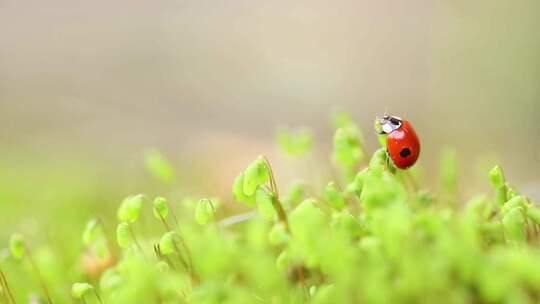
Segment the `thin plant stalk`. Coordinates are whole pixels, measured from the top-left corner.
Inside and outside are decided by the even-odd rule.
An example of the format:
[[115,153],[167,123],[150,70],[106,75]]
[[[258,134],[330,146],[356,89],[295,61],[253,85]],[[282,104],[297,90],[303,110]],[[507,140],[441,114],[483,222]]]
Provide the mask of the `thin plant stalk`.
[[301,267],[300,266],[297,270],[297,274],[300,282],[300,284],[304,293],[304,295],[306,299],[309,298],[309,293],[305,280],[305,273],[303,268]]
[[4,299],[5,303],[15,303],[15,302],[12,295],[10,289],[9,291],[9,286],[6,278],[2,270],[0,268],[0,282],[2,289],[2,296]]
[[[181,244],[184,249],[185,250],[188,261],[186,263],[186,261],[183,257],[179,248],[176,243],[173,240],[173,244],[179,256],[180,261],[182,264],[190,273],[193,277],[193,269],[191,255],[187,246],[180,233],[179,231],[178,234]],[[170,227],[165,219],[160,213],[159,217],[164,226],[167,231],[171,231]]]
[[98,292],[94,287],[93,289],[94,293],[99,303],[103,303],[100,296]]
[[290,232],[289,230],[289,226],[287,216],[282,204],[281,203],[279,199],[279,195],[275,178],[270,164],[266,156],[262,156],[263,159],[267,168],[270,178],[270,187],[275,199],[273,201],[273,206],[275,209],[281,222],[285,225],[286,230]]
[[170,269],[176,270],[176,268],[172,262],[167,256],[163,256],[163,258],[165,261],[169,266],[170,267],[172,268]]
[[[172,217],[179,235],[180,241],[186,252],[187,257],[191,270],[192,268],[192,260],[190,251],[183,237],[182,238],[182,233],[180,227],[178,219],[169,201],[165,201],[169,209],[171,216]],[[170,229],[168,225],[165,220],[160,216],[162,221],[164,224],[167,230],[170,231]]]
[[[276,211],[281,222],[283,223],[288,234],[292,234],[289,227],[287,215],[279,199],[279,195],[275,178],[273,171],[269,162],[265,155],[263,159],[267,168],[270,178],[270,182],[271,190],[274,196],[273,206]],[[298,271],[299,280],[304,292],[306,299],[309,297],[305,280],[305,273],[303,268],[300,268]]]
[[2,270],[0,268],[0,274],[1,278],[0,279],[2,282],[2,288],[4,292],[2,293],[7,293],[7,297],[6,300],[10,300],[5,302],[16,304],[16,302],[14,298],[8,283],[7,278]]
[[180,230],[180,227],[179,222],[173,209],[171,205],[167,199],[166,203],[168,207],[174,222],[177,229]]
[[[194,270],[193,267],[189,251],[186,250],[188,250],[184,242],[184,248],[187,252],[186,253],[189,262],[187,264],[186,262],[183,258],[180,250],[176,243],[177,242],[173,240],[173,245],[175,250],[176,250],[180,260],[183,265],[188,271],[190,275],[190,276],[195,282],[199,282],[199,279]],[[182,240],[181,236],[180,239]]]
[[53,303],[50,294],[49,290],[45,281],[35,261],[29,248],[25,243],[24,245],[26,253],[26,256],[32,267],[40,283],[42,289],[45,294],[48,303],[51,304]]
[[146,256],[142,247],[138,241],[135,235],[133,230],[132,230],[131,226],[128,226],[129,230],[129,231],[134,242],[138,249],[141,253],[144,259],[147,260]]

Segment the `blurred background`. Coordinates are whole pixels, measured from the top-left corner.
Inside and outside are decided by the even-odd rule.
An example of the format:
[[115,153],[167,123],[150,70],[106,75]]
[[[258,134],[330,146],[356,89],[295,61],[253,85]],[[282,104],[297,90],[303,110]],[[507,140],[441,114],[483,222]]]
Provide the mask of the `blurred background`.
[[[172,191],[153,180],[144,167],[144,152],[152,148],[160,150],[173,164],[179,175],[174,190],[182,195],[214,195],[231,202],[230,188],[234,177],[261,153],[269,156],[281,185],[295,178],[325,182],[332,173],[330,157],[332,142],[331,113],[337,109],[348,111],[363,130],[369,154],[378,147],[372,128],[374,118],[386,111],[411,120],[422,140],[422,152],[418,166],[426,188],[437,189],[438,165],[442,149],[454,148],[458,156],[460,181],[464,196],[482,191],[490,193],[486,171],[495,164],[502,164],[509,181],[524,193],[540,202],[540,2],[536,0],[467,1],[463,0],[353,1],[207,1],[203,0],[159,1],[40,1],[0,0],[0,224],[2,241],[13,231],[53,239],[68,228],[80,232],[86,220],[95,214],[112,217],[120,199],[132,193],[163,194]],[[278,152],[273,139],[278,126],[308,127],[315,133],[315,147],[309,159],[293,163]]]

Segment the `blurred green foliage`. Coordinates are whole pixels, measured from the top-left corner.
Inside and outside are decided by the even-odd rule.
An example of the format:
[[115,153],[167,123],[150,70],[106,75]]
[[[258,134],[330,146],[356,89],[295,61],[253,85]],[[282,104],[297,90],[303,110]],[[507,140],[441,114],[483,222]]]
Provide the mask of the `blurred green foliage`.
[[[231,215],[213,199],[185,199],[182,204],[169,204],[168,193],[151,201],[139,193],[119,201],[116,220],[93,219],[69,231],[80,239],[66,238],[55,243],[35,242],[16,233],[4,246],[10,248],[0,258],[1,287],[0,302],[5,303],[34,301],[45,302],[49,292],[53,303],[85,302],[90,303],[394,303],[537,303],[540,295],[540,209],[506,182],[501,168],[497,166],[486,175],[486,182],[491,181],[494,193],[475,197],[458,205],[458,180],[456,154],[450,150],[442,156],[440,175],[441,192],[434,194],[417,185],[412,176],[396,169],[388,158],[384,145],[368,159],[359,128],[345,114],[336,114],[333,157],[339,177],[320,189],[308,190],[309,185],[298,182],[289,185],[287,195],[280,195],[271,165],[264,155],[256,159],[232,182],[233,198],[258,212],[249,213],[240,220],[230,221]],[[170,185],[170,181],[162,171],[167,160],[155,161],[155,154],[147,168],[160,180]],[[110,229],[116,225],[116,236]],[[69,248],[64,253],[56,248]]]

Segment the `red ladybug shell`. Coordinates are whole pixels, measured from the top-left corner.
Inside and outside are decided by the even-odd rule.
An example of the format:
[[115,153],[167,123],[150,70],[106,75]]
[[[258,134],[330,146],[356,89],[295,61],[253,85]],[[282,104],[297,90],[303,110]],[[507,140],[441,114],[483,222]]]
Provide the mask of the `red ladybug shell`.
[[415,131],[411,125],[407,120],[402,120],[400,127],[390,132],[387,137],[387,151],[395,166],[401,169],[406,169],[414,165],[418,158],[420,153],[420,143]]

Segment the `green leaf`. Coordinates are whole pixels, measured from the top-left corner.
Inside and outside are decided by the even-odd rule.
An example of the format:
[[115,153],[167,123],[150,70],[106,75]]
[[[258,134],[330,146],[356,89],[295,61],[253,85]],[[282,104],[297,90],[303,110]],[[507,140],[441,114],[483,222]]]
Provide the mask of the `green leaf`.
[[143,203],[144,195],[138,194],[139,195],[130,196],[124,199],[121,204],[117,212],[117,217],[120,222],[134,223],[139,217],[141,213]]
[[130,228],[128,223],[124,222],[121,222],[117,227],[116,233],[117,241],[118,245],[122,248],[126,249],[127,248],[132,244],[133,240],[131,236]]
[[330,203],[331,206],[338,210],[339,210],[343,209],[346,205],[346,203],[343,195],[336,185],[335,182],[330,182],[325,188],[325,196],[326,200]]
[[174,231],[170,231],[170,232],[165,233],[160,240],[159,245],[160,252],[164,255],[170,255],[174,253],[175,253],[176,246],[175,244],[176,240],[178,237],[178,233]]
[[260,187],[256,190],[256,200],[258,209],[260,214],[265,218],[269,220],[273,220],[276,216],[276,212],[274,206],[274,202],[275,198],[273,194],[264,188]]
[[199,200],[195,210],[195,218],[198,224],[203,225],[207,224],[209,222],[214,219],[214,217],[215,211],[214,206],[210,200],[205,198]]
[[72,286],[71,290],[71,294],[74,298],[79,299],[83,298],[84,295],[93,289],[93,287],[91,284],[87,283],[74,283]]
[[156,218],[160,220],[164,220],[168,217],[169,211],[167,201],[165,198],[161,197],[157,197],[154,199],[153,206],[153,213]]
[[13,234],[10,239],[10,246],[9,246],[11,254],[15,259],[22,259],[24,256],[26,252],[24,239],[22,235],[20,234]]
[[98,230],[99,224],[99,223],[97,219],[91,219],[87,224],[83,233],[83,242],[86,246],[90,246],[96,240],[99,229]]
[[149,150],[145,155],[145,163],[147,168],[154,176],[160,180],[165,183],[170,183],[174,182],[176,178],[174,170],[169,162],[159,151],[155,150]]

